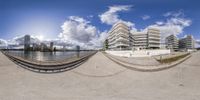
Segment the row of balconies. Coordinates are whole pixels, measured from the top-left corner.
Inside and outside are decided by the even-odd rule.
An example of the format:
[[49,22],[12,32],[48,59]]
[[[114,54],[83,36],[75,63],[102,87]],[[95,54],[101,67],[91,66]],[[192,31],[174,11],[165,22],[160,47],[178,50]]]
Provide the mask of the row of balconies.
[[[160,41],[148,41],[150,42],[145,41],[141,41],[135,42],[135,41],[130,44],[137,45],[139,46],[140,45],[155,44],[160,45]],[[125,44],[129,44],[131,42],[124,40],[126,41],[118,41],[110,42],[109,45],[113,45],[121,43],[122,45],[122,43]],[[123,40],[123,39],[122,38],[122,40]]]
[[119,31],[124,31],[125,33],[129,33],[129,30],[125,28],[119,27],[121,28],[113,29],[110,31],[109,30],[109,34],[112,34]]
[[146,34],[151,35],[160,36],[160,33],[155,33],[157,32],[152,33],[154,32],[150,32]]
[[[147,39],[151,40],[160,41],[160,38],[158,37],[148,37],[150,38],[144,37],[134,37],[133,40],[136,41],[147,41]],[[115,34],[113,37],[109,36],[108,39],[111,41],[117,40],[114,38],[120,38],[121,37],[129,39],[129,38],[128,34],[117,33],[119,34]]]
[[114,32],[113,34],[109,34],[109,37],[112,37],[120,35],[129,37],[129,33],[122,32],[118,31],[119,32]]
[[148,47],[158,47],[159,49],[160,45],[157,45],[149,44]]
[[121,40],[112,41],[114,42],[109,42],[109,45],[113,45],[119,43],[119,42],[127,44],[130,43],[129,41],[124,39],[119,39]]
[[126,29],[129,30],[129,27],[124,24],[117,24],[113,26],[112,29],[113,30],[118,28],[122,28],[121,27]]
[[148,29],[148,33],[152,33],[150,32],[155,33],[159,33],[161,32],[157,29]]
[[109,45],[109,48],[115,48],[121,46],[125,47],[129,47],[129,44],[122,43],[118,43],[114,45]]
[[134,38],[135,41],[147,41],[149,39],[145,38]]
[[116,41],[122,40],[129,41],[129,38],[124,36],[122,37],[123,36],[116,38],[118,37],[112,37],[114,38],[107,40],[111,42]]
[[148,41],[149,44],[154,43],[160,44],[160,41]]
[[137,38],[147,38],[149,36],[145,35],[131,35],[132,37]]
[[148,35],[148,37],[156,37],[160,38],[160,35],[150,34],[152,35]]

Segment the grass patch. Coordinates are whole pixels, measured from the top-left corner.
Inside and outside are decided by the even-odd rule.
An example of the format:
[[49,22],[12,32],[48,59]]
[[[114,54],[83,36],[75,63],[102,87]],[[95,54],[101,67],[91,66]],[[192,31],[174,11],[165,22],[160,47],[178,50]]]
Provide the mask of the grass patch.
[[186,54],[179,55],[172,57],[165,58],[157,59],[157,61],[159,61],[161,63],[170,63],[181,59],[189,55],[190,55],[190,53],[186,53]]

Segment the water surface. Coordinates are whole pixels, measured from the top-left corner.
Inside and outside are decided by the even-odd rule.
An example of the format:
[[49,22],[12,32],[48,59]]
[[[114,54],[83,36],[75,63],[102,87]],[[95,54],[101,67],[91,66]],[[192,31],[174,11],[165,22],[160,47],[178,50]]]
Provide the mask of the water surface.
[[46,61],[55,61],[64,60],[72,58],[76,58],[89,54],[93,53],[95,51],[78,51],[80,52],[76,51],[62,51],[52,52],[48,52],[32,51],[27,51],[29,52],[21,51],[8,51],[10,55],[11,54],[12,55],[21,57],[28,60]]

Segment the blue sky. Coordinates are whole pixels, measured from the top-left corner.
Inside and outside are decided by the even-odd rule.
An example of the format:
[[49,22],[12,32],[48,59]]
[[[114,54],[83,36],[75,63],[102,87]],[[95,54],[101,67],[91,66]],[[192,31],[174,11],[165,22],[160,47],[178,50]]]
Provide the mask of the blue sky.
[[[122,9],[111,14],[117,15],[117,19],[132,23],[133,29],[142,30],[150,26],[157,26],[162,27],[164,31],[171,32],[169,29],[164,26],[168,25],[174,19],[180,19],[177,21],[182,21],[184,22],[172,24],[173,30],[179,29],[173,34],[178,34],[178,37],[182,37],[187,34],[192,34],[196,39],[200,39],[200,18],[200,5],[199,7],[200,1],[196,0],[0,0],[0,39],[11,39],[15,37],[24,35],[25,34],[29,34],[37,36],[41,36],[46,39],[54,39],[60,37],[67,39],[81,39],[85,34],[89,35],[85,39],[97,37],[91,32],[81,29],[86,32],[81,35],[78,34],[82,34],[79,30],[78,33],[73,33],[77,35],[82,37],[76,37],[71,34],[65,32],[71,32],[67,27],[71,27],[68,21],[77,21],[77,18],[82,18],[86,26],[94,32],[99,35],[107,31],[111,28],[112,24],[101,18],[101,14],[102,15],[109,11],[113,7],[117,8],[125,6],[127,7],[124,11],[122,7]],[[70,19],[69,16],[75,16]],[[66,21],[65,27],[62,27]],[[158,25],[158,22],[163,22],[161,23]],[[168,12],[168,16],[166,15]],[[84,41],[78,41],[83,42]]]

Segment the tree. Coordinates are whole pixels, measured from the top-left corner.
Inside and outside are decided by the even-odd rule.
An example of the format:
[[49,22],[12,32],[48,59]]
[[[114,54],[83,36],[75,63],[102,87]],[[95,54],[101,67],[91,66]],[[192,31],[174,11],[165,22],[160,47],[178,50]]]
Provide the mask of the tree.
[[107,50],[109,46],[108,45],[108,40],[107,38],[104,42],[104,49]]

